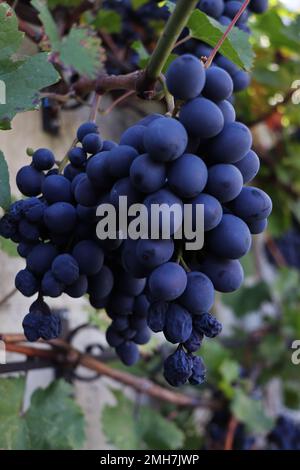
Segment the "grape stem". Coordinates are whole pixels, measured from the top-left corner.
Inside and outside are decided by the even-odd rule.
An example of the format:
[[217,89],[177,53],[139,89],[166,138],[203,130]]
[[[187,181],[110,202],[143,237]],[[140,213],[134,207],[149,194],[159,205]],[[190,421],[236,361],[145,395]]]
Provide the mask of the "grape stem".
[[192,12],[196,7],[198,0],[178,0],[174,10],[170,16],[165,28],[152,54],[138,87],[139,92],[142,97],[147,97],[147,90],[153,90],[155,82],[162,72],[163,68],[175,45],[177,40],[187,23]]
[[238,20],[246,9],[248,5],[250,2],[250,0],[245,0],[241,7],[231,22],[228,26],[223,35],[217,43],[215,47],[213,49],[206,62],[205,63],[205,68],[208,68],[212,63],[217,53],[221,47]]

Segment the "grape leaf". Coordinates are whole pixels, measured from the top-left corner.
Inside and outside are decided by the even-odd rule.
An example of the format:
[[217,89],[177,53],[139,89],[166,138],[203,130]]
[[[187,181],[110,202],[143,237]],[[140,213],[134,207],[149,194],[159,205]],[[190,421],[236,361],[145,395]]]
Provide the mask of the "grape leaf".
[[264,282],[260,282],[252,286],[244,286],[236,292],[225,295],[222,298],[223,302],[232,308],[236,316],[242,316],[250,312],[258,310],[263,302],[271,301],[270,289],[268,285]]
[[269,11],[262,15],[256,15],[254,25],[254,29],[258,31],[269,38],[273,48],[281,48],[285,47],[298,53],[299,53],[299,18],[294,22],[285,25],[278,12],[274,9],[270,9]]
[[163,450],[164,449],[176,449],[182,446],[184,438],[182,431],[172,422],[164,418],[159,412],[148,406],[141,406],[135,414],[135,405],[120,391],[114,390],[114,394],[117,401],[116,405],[111,406],[107,405],[104,408],[102,414],[102,422],[103,430],[109,442],[115,445],[117,449],[126,450],[149,449]]
[[9,208],[11,201],[11,193],[9,181],[9,173],[7,164],[3,153],[0,150],[0,207],[2,207],[5,211]]
[[0,62],[4,61],[18,50],[21,44],[24,34],[18,30],[18,22],[16,16],[11,8],[7,4],[3,3],[0,6]]
[[[235,27],[233,29],[225,40],[219,52],[237,65],[248,70],[253,66],[254,53],[252,47],[249,42],[249,36],[244,32]],[[198,39],[207,43],[211,46],[215,46],[222,36],[227,27],[222,25],[212,18],[211,18],[201,11],[196,8],[191,15],[187,25],[193,38]]]
[[95,25],[96,29],[103,30],[110,34],[118,33],[120,32],[122,27],[122,23],[121,16],[116,12],[112,10],[107,10],[101,9],[97,14],[94,23],[94,27]]
[[42,0],[31,0],[32,5],[39,13],[39,18],[45,29],[45,32],[49,39],[54,50],[58,49],[60,44],[60,40],[59,33],[52,15],[50,13],[46,3]]
[[63,39],[59,49],[61,61],[74,68],[79,73],[90,77],[94,77],[99,69],[100,59],[100,53],[101,51],[100,46],[101,42],[99,38],[89,35],[89,30],[82,28],[73,27],[67,37]]
[[0,129],[5,129],[9,128],[9,123],[17,113],[38,108],[39,104],[39,95],[38,91],[43,88],[58,81],[59,76],[55,69],[48,61],[48,53],[39,53],[29,57],[22,61],[18,61],[13,63],[9,61],[3,62],[0,72],[0,80],[3,80],[6,85],[6,104],[0,105]]
[[0,379],[0,395],[6,399],[0,401],[0,449],[10,450],[14,449],[23,450],[30,448],[30,442],[28,430],[26,424],[21,415],[25,385],[25,381],[23,377],[11,378]]
[[233,413],[237,419],[246,425],[248,429],[252,432],[260,433],[264,434],[271,430],[274,425],[274,420],[266,415],[262,402],[258,400],[253,399],[248,396],[240,389],[236,389],[235,395],[233,400],[231,404],[231,408]]
[[84,428],[84,417],[81,409],[71,397],[73,389],[71,385],[62,380],[53,382],[45,389],[39,389],[34,392],[31,399],[31,405],[25,417],[29,432],[32,449],[77,449],[83,446],[85,437]]
[[26,412],[22,414],[22,407],[25,388],[25,378],[6,378],[0,380],[0,393],[5,399],[0,401],[0,449],[13,450],[77,449],[83,446],[85,437],[84,430],[84,417],[80,408],[71,397],[73,387],[61,380],[53,382],[45,389],[39,389],[34,392],[31,398],[31,405]]

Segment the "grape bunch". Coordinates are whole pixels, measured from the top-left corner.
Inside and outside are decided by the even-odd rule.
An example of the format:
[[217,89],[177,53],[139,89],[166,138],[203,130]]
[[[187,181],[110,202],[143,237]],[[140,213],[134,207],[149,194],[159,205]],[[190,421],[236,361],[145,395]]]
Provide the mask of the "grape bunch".
[[[126,58],[131,67],[135,68],[138,66],[139,58],[138,54],[130,47],[134,40],[142,40],[143,44],[151,51],[154,43],[153,39],[157,36],[155,25],[167,21],[170,12],[166,6],[162,6],[158,0],[150,0],[138,8],[134,10],[131,0],[122,0],[118,1],[106,0],[103,5],[105,9],[118,12],[122,20],[122,27],[119,33],[113,34],[113,38],[119,48],[123,49],[126,44],[127,48]],[[197,5],[197,8],[218,21],[223,26],[228,26],[239,10],[243,2],[242,0],[200,0]],[[234,92],[238,92],[247,88],[250,83],[250,76],[248,72],[239,69],[233,62],[217,53],[214,63],[229,73],[233,81],[234,88]],[[190,39],[178,46],[174,51],[178,55],[190,53],[201,59],[201,57],[208,57],[212,51],[212,47],[205,43],[196,39]],[[251,0],[249,6],[241,16],[236,24],[237,27],[249,35],[251,31],[247,23],[251,14],[260,14],[265,12],[268,7],[268,0]],[[109,73],[119,73],[118,64],[112,62],[108,60],[107,66]],[[188,35],[188,31],[186,28],[179,37],[182,39]],[[177,0],[172,0],[174,4]]]
[[[251,148],[252,138],[248,128],[235,120],[235,110],[228,100],[233,92],[233,81],[226,71],[214,65],[206,71],[201,61],[191,55],[183,55],[175,60],[168,69],[166,80],[169,91],[178,103],[183,103],[177,116],[169,117],[158,114],[148,115],[123,133],[118,144],[101,138],[97,126],[92,122],[82,123],[77,132],[78,143],[68,153],[69,162],[61,174],[63,165],[55,166],[55,157],[48,148],[34,151],[31,164],[20,169],[17,175],[17,186],[26,198],[15,202],[0,221],[0,234],[18,244],[18,253],[26,259],[26,267],[16,275],[16,288],[27,297],[37,296],[23,322],[26,337],[31,341],[55,338],[60,332],[59,320],[45,303],[44,297],[57,297],[64,293],[76,298],[87,294],[92,307],[105,310],[112,321],[106,335],[109,344],[126,365],[133,365],[139,358],[138,345],[148,343],[150,331],[163,333],[168,342],[179,346],[164,362],[164,376],[172,386],[203,383],[206,369],[201,358],[194,354],[200,347],[204,337],[213,338],[221,332],[221,323],[210,313],[214,302],[214,291],[231,292],[239,288],[243,281],[243,269],[238,259],[250,250],[252,234],[262,233],[273,205],[269,196],[260,189],[247,185],[259,170],[259,159]],[[175,234],[184,223],[184,211],[169,220],[169,237],[154,239],[142,236],[136,239],[123,237],[118,226],[113,235],[103,240],[97,237],[96,228],[103,218],[96,209],[109,202],[120,213],[120,196],[127,196],[128,205],[141,204],[146,208],[150,227],[154,203],[169,208],[176,204],[181,207],[188,203],[192,208],[192,224],[196,224],[197,205],[202,204],[204,208],[204,248],[197,251],[186,250],[184,240],[175,238]],[[165,218],[163,212],[157,225],[161,235]]]

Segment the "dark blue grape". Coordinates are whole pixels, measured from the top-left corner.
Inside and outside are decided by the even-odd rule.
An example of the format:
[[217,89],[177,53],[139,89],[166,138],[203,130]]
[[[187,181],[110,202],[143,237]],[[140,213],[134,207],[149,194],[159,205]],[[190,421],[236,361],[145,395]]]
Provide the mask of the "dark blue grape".
[[27,297],[31,297],[33,295],[38,292],[39,287],[39,283],[35,276],[27,269],[22,269],[24,270],[19,271],[15,279],[15,286],[23,295]]
[[223,203],[231,201],[237,197],[240,193],[242,189],[243,185],[243,180],[242,176],[240,172],[234,165],[228,164],[218,164],[210,167],[208,171],[208,176],[207,185],[205,191],[215,197],[221,202]]
[[64,168],[63,175],[70,183],[74,180],[74,178],[77,176],[81,174],[83,174],[83,168],[78,168],[72,165],[73,164],[69,164]]
[[46,207],[47,207],[46,204],[39,199],[35,197],[31,197],[23,202],[23,208],[22,210],[25,217],[31,222],[40,222],[43,218]]
[[42,294],[45,296],[49,296],[53,298],[59,297],[63,292],[64,288],[64,284],[56,279],[53,274],[52,271],[48,271],[44,274],[41,285]]
[[260,166],[260,161],[256,153],[252,150],[250,150],[242,159],[235,163],[235,166],[238,168],[242,175],[244,184],[245,184],[251,181],[255,177],[259,170]]
[[235,122],[226,125],[220,134],[213,139],[209,144],[209,156],[217,163],[234,163],[240,160],[248,153],[251,148],[252,142],[252,136],[250,130],[243,124],[239,122]]
[[57,248],[50,243],[43,244],[41,243],[36,246],[32,249],[28,255],[27,260],[27,268],[34,274],[38,276],[44,275],[45,272],[49,270],[54,259],[57,255]]
[[115,348],[116,347],[120,346],[124,341],[124,340],[119,332],[115,330],[114,329],[112,326],[109,326],[106,332],[106,338],[107,342],[110,346]]
[[40,171],[47,170],[49,170],[54,166],[55,162],[55,158],[53,153],[48,149],[44,148],[40,148],[33,153],[32,158],[33,164],[36,169]]
[[166,316],[165,326],[163,331],[165,336],[168,341],[174,344],[179,343],[183,343],[188,340],[192,332],[192,318],[189,312],[182,307],[176,303],[171,303],[167,311]]
[[134,297],[129,295],[126,295],[120,292],[116,292],[114,291],[111,297],[107,311],[113,314],[120,315],[128,315],[132,313],[134,305]]
[[98,133],[89,133],[82,139],[82,143],[83,149],[86,153],[91,154],[96,154],[101,151],[103,144],[101,139]]
[[251,0],[249,6],[249,10],[255,13],[260,14],[265,12],[268,8],[268,0]]
[[204,334],[200,333],[197,332],[193,329],[191,334],[187,341],[185,341],[183,345],[188,352],[190,353],[198,351],[201,346]]
[[181,297],[179,298],[179,302],[189,311],[193,314],[200,314],[209,310],[212,308],[214,301],[214,287],[210,279],[203,273],[194,271],[187,274],[187,285],[185,290]]
[[24,258],[28,258],[27,257],[33,248],[34,248],[35,244],[30,242],[21,241],[18,246],[17,249],[19,255]]
[[74,257],[68,254],[61,254],[56,257],[53,261],[51,267],[52,272],[57,280],[63,283],[68,286],[74,283],[79,279],[79,267],[77,262]]
[[236,113],[234,108],[231,103],[227,100],[224,100],[217,103],[223,115],[224,119],[224,125],[229,124],[235,121],[236,117]]
[[233,82],[228,72],[221,68],[216,66],[211,66],[206,72],[206,81],[205,86],[202,93],[205,97],[213,101],[219,102],[217,101],[225,100],[231,96],[233,92]]
[[201,262],[199,267],[201,271],[205,273],[209,277],[213,284],[215,289],[220,292],[232,292],[239,289],[239,288],[243,282],[244,278],[243,268],[238,260],[228,260],[216,257],[212,255],[206,255],[205,259]]
[[179,264],[172,262],[168,262],[156,268],[151,274],[149,278],[148,284],[151,300],[156,301],[169,301],[174,300],[179,297],[184,291],[186,287],[187,283],[187,276],[183,268]]
[[133,277],[129,275],[125,272],[123,272],[118,275],[116,285],[119,290],[127,295],[137,296],[141,294],[143,291],[145,287],[146,283],[146,279],[136,278]]
[[151,193],[156,191],[160,189],[164,184],[166,180],[166,168],[165,164],[154,161],[148,154],[144,154],[137,157],[133,162],[130,168],[130,178],[132,183],[137,189],[143,193]]
[[210,338],[213,338],[220,334],[222,330],[222,326],[220,322],[214,317],[211,314],[207,313],[203,313],[202,315],[198,315],[194,317],[193,322],[194,327],[197,332],[201,333]]
[[[169,238],[169,236],[174,234],[181,227],[183,219],[183,205],[181,200],[173,193],[167,189],[162,189],[147,196],[144,200],[144,204],[148,211],[148,227],[154,230],[158,234],[163,236],[163,238]],[[160,206],[158,215],[152,213],[153,205]],[[172,205],[174,210],[172,210]]]
[[40,312],[36,312],[32,311],[25,316],[23,323],[24,333],[28,341],[34,342],[41,338],[45,340],[49,340],[57,338],[59,336],[61,329],[61,321],[59,316],[54,314],[46,315]]
[[86,152],[80,147],[75,147],[71,149],[68,154],[68,157],[71,163],[74,167],[81,168],[85,165],[87,158]]
[[192,359],[192,373],[189,379],[189,382],[193,385],[198,385],[202,384],[205,380],[206,376],[206,370],[205,366],[201,357],[197,356],[193,356]]
[[200,0],[199,5],[199,9],[208,15],[213,17],[217,19],[221,16],[224,10],[224,1],[222,0]]
[[145,126],[141,125],[134,125],[126,130],[122,135],[120,141],[120,145],[123,145],[130,146],[136,149],[139,154],[145,153],[144,152],[144,135],[146,128]]
[[80,125],[80,126],[77,131],[77,139],[82,142],[83,138],[87,135],[92,133],[96,133],[98,132],[98,128],[96,124],[94,122],[90,121],[89,121]]
[[261,189],[249,186],[250,187],[244,187],[241,192],[235,200],[231,202],[230,207],[234,214],[243,219],[245,222],[250,223],[264,219],[266,219],[270,214],[272,210],[272,202],[269,196],[263,191]]
[[19,189],[23,195],[28,196],[38,196],[41,192],[42,184],[44,179],[44,175],[32,166],[23,166],[18,172],[16,178],[16,182]]
[[118,356],[125,365],[130,366],[134,365],[139,359],[139,351],[137,347],[134,343],[130,341],[127,341],[123,343],[116,347],[116,352]]
[[136,250],[137,242],[133,240],[127,239],[123,245],[122,254],[121,256],[123,268],[129,273],[135,277],[140,278],[144,278],[149,275],[150,269],[145,267],[138,259],[136,254]]
[[211,230],[219,224],[222,218],[223,212],[222,207],[219,201],[214,197],[209,194],[202,193],[191,201],[193,208],[193,230],[196,230],[196,206],[201,204],[204,205],[204,230],[207,231]]
[[102,249],[97,245],[97,243],[91,240],[82,240],[74,246],[72,253],[78,264],[81,274],[85,274],[89,276],[97,274],[101,269],[103,265],[104,258],[104,254]]
[[169,92],[177,99],[186,101],[195,98],[200,95],[205,83],[206,75],[203,63],[194,56],[189,53],[175,59],[168,68],[166,75],[166,82]]
[[128,207],[134,204],[139,202],[141,199],[141,195],[137,189],[133,186],[129,177],[127,177],[119,180],[114,184],[111,190],[110,197],[111,204],[113,204],[117,209],[119,206],[119,198],[122,196],[127,198],[127,203]]
[[158,240],[142,239],[137,242],[136,250],[136,254],[138,261],[149,269],[153,269],[165,263],[170,260],[173,255],[174,251],[174,243],[172,239]]
[[237,92],[245,90],[249,86],[251,81],[251,77],[250,74],[244,71],[240,70],[241,71],[238,71],[232,75],[232,79],[234,88],[234,92]]
[[128,177],[131,165],[134,160],[138,155],[138,153],[135,148],[131,147],[127,145],[121,145],[110,151],[108,162],[108,170],[110,175],[114,178],[118,178]]
[[189,101],[181,107],[179,118],[181,123],[182,123],[189,134],[194,135],[206,139],[216,136],[221,132],[224,126],[224,117],[219,107],[213,102],[205,98],[200,97]]
[[118,144],[110,140],[104,140],[103,142],[102,151],[107,151],[111,150],[116,147],[118,146]]
[[166,321],[166,317],[167,311],[169,307],[169,303],[160,301],[161,302],[155,302],[151,304],[148,310],[147,322],[150,329],[154,332],[160,332],[164,329]]
[[144,139],[144,145],[147,153],[155,160],[164,162],[174,160],[184,153],[188,140],[187,132],[180,122],[179,123],[176,119],[163,117],[155,120],[146,128]]
[[18,228],[20,236],[25,240],[28,241],[32,242],[36,242],[38,241],[40,236],[40,232],[39,227],[35,224],[32,223],[25,219],[23,219],[19,224]]
[[180,386],[185,384],[190,377],[192,373],[192,361],[182,348],[179,348],[178,350],[167,358],[164,363],[164,376],[167,381],[170,385],[175,387]]
[[71,297],[74,298],[78,298],[82,297],[87,293],[88,287],[88,280],[86,275],[85,274],[81,274],[78,279],[77,281],[70,285],[65,288],[65,292]]
[[138,317],[146,318],[148,314],[148,309],[149,311],[150,304],[145,294],[142,294],[137,297],[136,298],[134,304],[133,313]]
[[6,214],[1,218],[0,223],[0,235],[5,238],[8,239],[12,238],[17,232],[17,227],[16,223],[9,214]]
[[264,232],[268,224],[268,223],[267,219],[263,219],[254,221],[251,222],[247,222],[247,224],[249,228],[251,234],[256,235],[254,234],[259,234]]
[[[225,3],[224,15],[228,16],[231,19],[233,19],[242,7],[241,3],[239,1],[231,0]],[[242,14],[238,20],[236,24],[238,25],[247,21],[248,17],[248,12],[245,10]]]
[[143,345],[148,343],[151,337],[151,333],[150,329],[146,326],[142,329],[139,329],[133,338],[133,342],[139,345]]
[[207,182],[207,167],[201,158],[192,154],[185,154],[172,163],[168,172],[168,183],[172,190],[179,196],[183,198],[191,198],[196,196],[202,192]]
[[89,283],[89,292],[95,296],[101,298],[107,297],[111,293],[114,283],[114,277],[112,272],[110,268],[104,265],[103,265],[100,271],[96,275],[89,277],[88,281]]
[[43,197],[44,196],[48,203],[63,202],[71,202],[72,200],[71,182],[65,177],[61,175],[52,175],[47,177],[44,182],[42,186]]
[[85,175],[84,177],[79,180],[75,188],[75,193],[74,191],[75,198],[78,203],[88,207],[96,205],[98,201],[99,197],[99,195],[95,188],[92,184],[87,176]]
[[211,231],[208,234],[206,241],[208,249],[214,254],[223,258],[236,259],[240,258],[246,254],[250,250],[251,244],[251,234],[247,225],[242,219],[230,214],[224,214],[222,219],[219,225]]
[[44,215],[44,222],[47,228],[51,231],[55,233],[61,234],[72,231],[74,229],[76,222],[76,211],[74,207],[70,203],[64,202],[58,202],[46,208]]
[[[89,159],[87,164],[86,171],[89,180],[95,187],[95,189],[101,190],[109,189],[112,184],[112,179],[110,175],[108,166],[110,157],[110,152],[106,151],[98,154]],[[75,198],[76,196],[76,189],[75,191]]]

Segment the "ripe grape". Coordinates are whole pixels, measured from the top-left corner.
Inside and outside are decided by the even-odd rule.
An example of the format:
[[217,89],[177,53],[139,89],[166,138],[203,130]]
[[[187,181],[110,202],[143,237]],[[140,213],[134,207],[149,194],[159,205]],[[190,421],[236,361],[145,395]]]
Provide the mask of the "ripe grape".
[[202,159],[196,155],[186,153],[174,162],[173,161],[168,172],[168,183],[174,193],[183,198],[191,198],[196,196],[202,192],[207,182],[207,177],[208,175],[206,166]]
[[154,120],[146,129],[144,137],[144,144],[146,151],[154,160],[164,162],[174,160],[183,154],[186,148],[188,139],[187,133],[182,124],[175,119],[163,117]]
[[166,76],[166,83],[170,93],[177,99],[188,100],[195,98],[200,95],[203,89],[207,75],[204,68],[203,63],[194,56],[189,53],[177,58],[173,61],[168,69]]
[[53,153],[48,149],[44,148],[40,148],[33,153],[32,157],[32,161],[35,168],[40,171],[47,170],[49,170],[54,166],[55,162],[55,158]]
[[179,118],[180,121],[186,129],[188,133],[206,139],[216,136],[222,131],[224,124],[224,117],[219,107],[213,101],[200,97],[189,101],[182,106],[180,111]]

